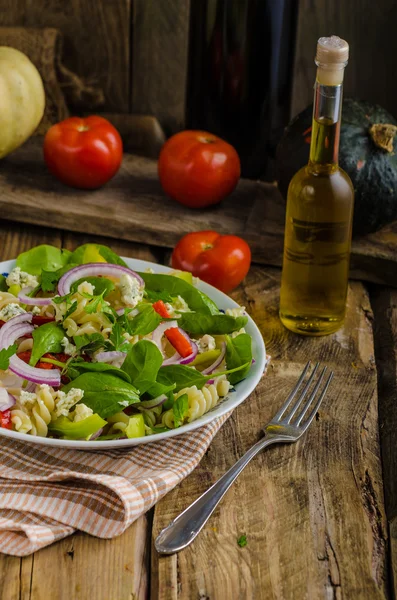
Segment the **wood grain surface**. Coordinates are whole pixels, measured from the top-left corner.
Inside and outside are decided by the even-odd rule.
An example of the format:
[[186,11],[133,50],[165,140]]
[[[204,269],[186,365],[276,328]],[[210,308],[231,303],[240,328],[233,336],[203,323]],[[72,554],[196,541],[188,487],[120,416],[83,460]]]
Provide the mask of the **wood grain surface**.
[[[254,261],[259,263],[280,266],[282,262],[285,205],[280,193],[274,185],[258,181],[241,180],[235,192],[220,204],[205,210],[195,210],[185,207],[165,196],[158,181],[156,161],[125,153],[121,170],[114,179],[101,189],[93,191],[76,190],[63,185],[49,173],[42,158],[41,141],[36,139],[29,142],[3,160],[0,175],[0,214],[5,219],[96,235],[172,248],[186,232],[213,229],[221,233],[241,235],[250,244]],[[376,233],[353,241],[351,263],[351,277],[396,286],[397,244],[397,222]]]
[[[116,112],[128,112],[130,104],[130,0],[70,0],[66,3],[62,0],[45,0],[32,2],[24,0],[0,0],[0,25],[13,27],[20,26],[40,28],[41,27],[53,27],[59,29],[64,35],[63,64],[83,78],[89,85],[103,89],[105,96],[105,104],[101,109]],[[90,110],[90,106],[86,105],[86,110]]]
[[385,505],[389,528],[390,546],[389,562],[391,581],[395,598],[397,598],[397,293],[393,290],[382,288],[376,288],[371,295],[371,301],[374,312],[374,325],[376,360],[378,368],[379,418],[379,426],[383,465]]
[[132,76],[132,111],[139,114],[152,114],[158,119],[168,135],[184,128],[187,78],[190,0],[172,0],[172,2],[160,2],[156,0],[134,0],[133,5]]
[[[152,599],[188,600],[195,598],[226,599],[358,599],[373,600],[387,597],[386,572],[386,530],[377,422],[377,384],[372,333],[372,315],[367,293],[361,283],[352,283],[349,292],[347,318],[344,328],[332,336],[321,338],[305,338],[288,333],[281,325],[277,316],[279,272],[271,269],[253,268],[243,288],[233,294],[236,300],[246,306],[261,330],[272,358],[272,366],[253,394],[236,410],[215,438],[202,462],[191,476],[156,505],[153,526],[153,540],[164,526],[212,484],[256,441],[262,427],[278,409],[308,359],[319,360],[335,371],[335,379],[315,421],[304,439],[295,445],[274,447],[255,458],[239,477],[194,543],[180,554],[160,558],[152,551]],[[236,540],[244,533],[247,537],[247,546],[240,549]]]
[[315,70],[314,57],[318,38],[322,36],[338,35],[347,41],[350,46],[349,63],[346,70],[344,86],[345,95],[379,104],[396,115],[397,81],[395,77],[390,77],[391,61],[395,54],[396,43],[395,34],[395,26],[397,19],[397,3],[393,0],[382,0],[376,3],[369,0],[331,0],[300,0],[293,86],[291,116],[295,115],[311,103],[313,98],[313,83],[315,79]]

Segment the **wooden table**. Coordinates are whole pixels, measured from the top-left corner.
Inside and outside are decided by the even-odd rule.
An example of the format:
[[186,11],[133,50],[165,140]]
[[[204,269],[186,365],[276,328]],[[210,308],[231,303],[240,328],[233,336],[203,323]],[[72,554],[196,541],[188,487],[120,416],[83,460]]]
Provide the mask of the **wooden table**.
[[[261,329],[273,364],[253,394],[236,410],[214,440],[200,465],[190,476],[117,539],[104,541],[79,533],[23,559],[0,556],[0,600],[141,600],[148,598],[165,600],[310,599],[380,599],[392,597],[392,570],[397,579],[397,480],[396,476],[397,434],[397,292],[386,288],[367,289],[359,281],[350,284],[347,316],[344,328],[328,338],[305,338],[288,333],[280,324],[277,314],[280,274],[278,269],[254,266],[245,282],[232,296],[246,307]],[[308,358],[321,361],[336,371],[331,390],[306,437],[295,445],[274,447],[255,458],[241,475],[192,546],[177,555],[159,558],[152,545],[158,531],[213,483],[257,439],[262,425],[274,414]],[[3,260],[42,242],[70,248],[93,239],[88,236],[0,222],[0,255]],[[131,243],[106,240],[120,254],[162,262],[167,258],[164,250]],[[247,535],[247,546],[240,548],[236,541],[242,533]],[[381,437],[384,466],[382,474],[379,432]]]

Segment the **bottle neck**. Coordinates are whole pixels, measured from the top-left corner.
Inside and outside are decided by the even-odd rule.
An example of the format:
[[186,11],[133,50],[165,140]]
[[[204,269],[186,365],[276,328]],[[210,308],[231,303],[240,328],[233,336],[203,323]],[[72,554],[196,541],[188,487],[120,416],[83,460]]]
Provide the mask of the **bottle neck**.
[[343,86],[342,82],[336,85],[328,85],[321,83],[317,77],[315,88],[310,155],[309,164],[309,168],[312,172],[319,173],[330,173],[338,169],[338,157],[340,132],[342,96]]

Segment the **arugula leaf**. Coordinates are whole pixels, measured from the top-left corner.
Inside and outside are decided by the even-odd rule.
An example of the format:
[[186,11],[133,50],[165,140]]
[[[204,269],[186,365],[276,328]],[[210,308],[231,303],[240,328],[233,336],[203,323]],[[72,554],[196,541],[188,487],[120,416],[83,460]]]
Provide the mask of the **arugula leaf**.
[[80,284],[84,282],[87,282],[93,285],[96,295],[101,295],[106,296],[115,289],[115,284],[111,280],[106,277],[94,277],[85,277],[80,279],[72,284],[71,288],[71,292],[73,293],[77,292],[77,289]]
[[63,296],[56,296],[52,298],[52,301],[56,304],[60,304],[64,302],[66,302],[66,303],[70,301],[71,294],[70,293]]
[[106,343],[104,337],[99,333],[94,333],[90,334],[86,334],[75,336],[73,338],[74,343],[78,351],[84,349],[85,352],[94,352],[102,348],[106,348]]
[[74,313],[77,308],[78,302],[77,304],[77,300],[74,300],[69,307],[65,313],[63,317],[64,320]]
[[0,370],[4,370],[8,369],[9,365],[9,359],[16,353],[18,348],[18,344],[14,343],[14,344],[8,347],[1,350],[0,351]]
[[128,401],[128,405],[139,402],[138,390],[132,385],[118,376],[105,372],[85,372],[62,388],[62,391],[67,392],[74,388],[78,388],[84,390],[84,395],[82,402],[103,418],[113,415],[120,410],[120,402]]
[[65,266],[68,261],[70,260],[71,252],[65,249],[60,249],[50,245],[39,245],[19,255],[16,261],[16,266],[21,268],[21,270],[33,275],[41,275],[42,270],[49,271],[56,271]]
[[198,335],[209,334],[217,335],[231,333],[240,329],[245,326],[248,320],[246,316],[240,317],[235,317],[224,314],[208,315],[200,313],[187,312],[183,312],[178,320],[178,326],[189,333]]
[[6,283],[6,278],[5,276],[0,274],[0,292],[3,292],[8,290],[8,287]]
[[233,338],[226,336],[226,354],[225,358],[227,369],[234,369],[245,366],[245,368],[241,368],[234,372],[228,374],[228,378],[231,384],[235,384],[244,379],[251,367],[252,361],[252,343],[251,338],[247,333],[243,333]]
[[130,376],[132,382],[139,390],[142,394],[151,388],[156,381],[156,378],[163,361],[163,357],[160,351],[155,344],[148,340],[141,340],[132,346],[121,368]]
[[70,255],[69,260],[70,263],[74,263],[79,265],[94,262],[104,262],[102,261],[98,261],[98,257],[104,259],[106,263],[116,264],[124,266],[127,266],[123,260],[107,246],[98,244],[85,244],[80,246]]
[[171,275],[163,274],[139,273],[145,283],[145,287],[146,291],[162,292],[167,291],[171,296],[176,296],[180,295],[187,303],[191,310],[212,315],[218,314],[219,310],[215,303],[207,296],[196,288],[184,280]]
[[[68,373],[71,378],[74,379],[83,373],[88,372],[92,372],[96,373],[105,372],[121,378],[131,384],[131,380],[128,374],[119,368],[115,366],[110,365],[106,363],[91,363],[84,361],[73,361],[68,364]],[[74,378],[71,376],[77,373]]]
[[89,303],[85,305],[84,310],[87,314],[91,314],[100,311],[104,302],[105,302],[103,296],[104,292],[100,294],[92,296],[92,298]]
[[175,393],[186,387],[196,385],[198,389],[201,389],[207,381],[213,377],[212,375],[205,376],[195,369],[184,365],[170,365],[160,368],[157,378],[157,382],[166,385],[175,384]]
[[112,331],[109,338],[114,347],[114,350],[118,351],[127,352],[131,347],[128,341],[122,336],[123,330],[119,323],[115,323],[113,326]]
[[174,424],[176,428],[182,425],[184,420],[187,415],[189,407],[188,402],[188,394],[183,394],[175,400],[173,406]]
[[170,303],[173,301],[173,297],[166,291],[165,290],[161,291],[156,291],[145,289],[144,291],[144,295],[149,301],[153,303],[159,300],[161,300],[164,302]]
[[62,340],[65,336],[65,332],[61,326],[54,322],[49,322],[33,330],[32,334],[33,340],[33,345],[31,355],[29,362],[31,366],[35,365],[43,355],[49,352],[53,352],[58,353],[63,351],[61,343]]
[[55,271],[48,271],[43,269],[41,275],[41,281],[40,288],[45,292],[52,292],[56,290],[58,282],[63,275],[68,271],[77,265],[72,264],[68,264],[63,267]]
[[146,335],[152,332],[156,329],[163,319],[153,308],[150,304],[146,305],[142,305],[140,308],[140,312],[136,316],[131,319],[127,318],[127,322],[128,332],[132,335],[140,334],[141,335]]

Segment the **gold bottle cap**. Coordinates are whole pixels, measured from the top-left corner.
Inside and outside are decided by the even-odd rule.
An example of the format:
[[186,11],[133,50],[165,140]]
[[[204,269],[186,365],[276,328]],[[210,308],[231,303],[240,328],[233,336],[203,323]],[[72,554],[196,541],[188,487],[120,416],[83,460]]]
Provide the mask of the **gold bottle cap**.
[[328,85],[338,85],[342,83],[343,79],[343,73],[348,61],[349,55],[349,44],[344,40],[335,35],[328,37],[322,37],[318,40],[315,61],[318,67],[317,74],[317,79],[321,84]]

